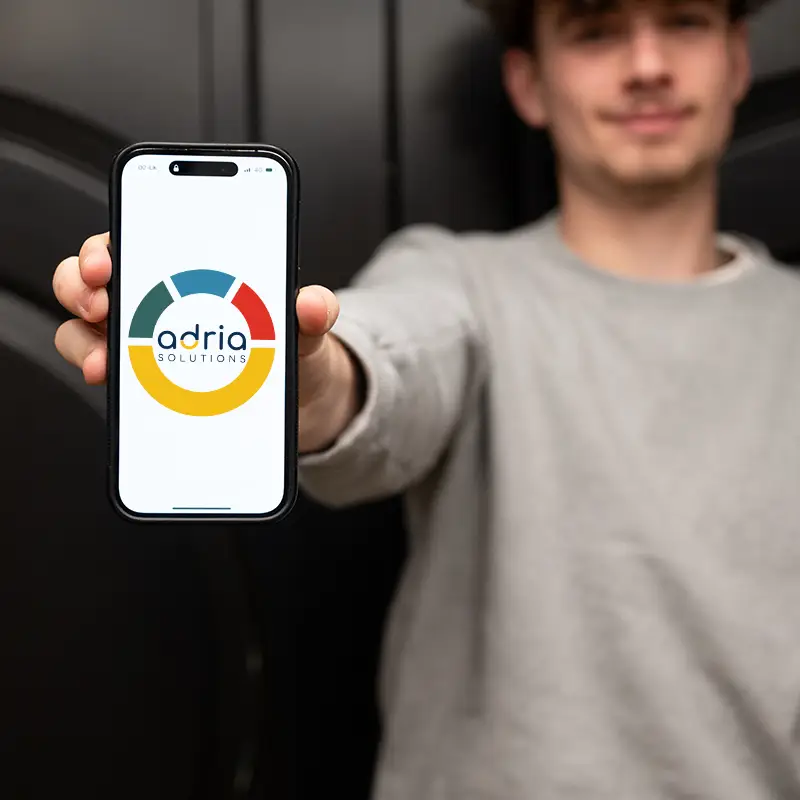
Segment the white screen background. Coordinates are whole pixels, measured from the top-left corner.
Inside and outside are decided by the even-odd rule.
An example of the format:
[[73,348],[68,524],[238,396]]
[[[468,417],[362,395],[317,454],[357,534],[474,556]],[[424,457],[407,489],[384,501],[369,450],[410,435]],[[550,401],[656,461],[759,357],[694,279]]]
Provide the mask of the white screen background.
[[[169,164],[176,159],[203,160],[198,156],[143,155],[128,160],[121,176],[120,285],[119,496],[125,507],[134,513],[179,514],[176,508],[211,514],[266,514],[278,508],[284,495],[285,443],[287,177],[280,163],[266,157],[204,157],[208,160],[234,161],[240,167],[236,177],[176,176],[169,173]],[[167,409],[148,395],[135,376],[128,355],[128,331],[137,305],[153,286],[175,274],[192,269],[218,270],[229,274],[246,283],[262,298],[272,317],[276,336],[274,365],[264,385],[248,403],[226,414],[208,417],[186,416]]]

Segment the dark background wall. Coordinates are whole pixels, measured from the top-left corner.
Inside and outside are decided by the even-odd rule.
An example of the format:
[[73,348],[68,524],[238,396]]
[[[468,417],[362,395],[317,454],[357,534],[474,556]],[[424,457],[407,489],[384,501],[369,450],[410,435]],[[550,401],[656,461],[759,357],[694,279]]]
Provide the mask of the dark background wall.
[[[135,140],[268,141],[287,147],[300,162],[303,182],[303,281],[344,285],[390,230],[429,220],[456,228],[505,228],[540,214],[554,201],[550,156],[546,141],[521,129],[508,110],[498,81],[497,48],[478,17],[459,0],[148,0],[110,3],[93,0],[4,0],[0,9],[0,435],[4,466],[0,485],[0,796],[36,800],[73,788],[85,798],[315,798],[325,794],[367,798],[379,731],[373,687],[383,621],[405,553],[398,500],[333,514],[303,499],[286,524],[249,530],[137,529],[115,519],[104,500],[104,390],[87,388],[54,352],[51,336],[64,315],[51,296],[51,273],[88,235],[107,229],[106,172],[115,150]],[[792,208],[800,186],[800,58],[796,46],[800,9],[794,0],[780,0],[754,24],[754,52],[760,85],[741,116],[735,148],[723,169],[723,224],[762,236],[782,257],[800,260],[798,229]]]

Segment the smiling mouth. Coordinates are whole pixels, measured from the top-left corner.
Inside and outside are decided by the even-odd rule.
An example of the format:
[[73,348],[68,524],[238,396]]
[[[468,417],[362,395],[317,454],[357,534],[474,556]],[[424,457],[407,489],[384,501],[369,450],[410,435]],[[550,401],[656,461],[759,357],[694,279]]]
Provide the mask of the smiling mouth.
[[685,109],[643,112],[611,116],[609,120],[626,131],[638,135],[662,136],[676,131],[693,113],[691,109]]

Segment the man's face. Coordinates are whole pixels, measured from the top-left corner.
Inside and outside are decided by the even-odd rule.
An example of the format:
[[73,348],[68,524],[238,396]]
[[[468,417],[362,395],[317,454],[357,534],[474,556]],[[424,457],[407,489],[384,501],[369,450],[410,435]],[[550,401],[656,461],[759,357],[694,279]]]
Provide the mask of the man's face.
[[531,125],[549,128],[561,166],[575,181],[610,181],[615,185],[643,188],[679,185],[706,168],[715,166],[728,143],[735,108],[749,86],[749,60],[745,26],[731,23],[724,0],[537,0],[534,54],[510,53],[506,65],[507,84],[518,113]]

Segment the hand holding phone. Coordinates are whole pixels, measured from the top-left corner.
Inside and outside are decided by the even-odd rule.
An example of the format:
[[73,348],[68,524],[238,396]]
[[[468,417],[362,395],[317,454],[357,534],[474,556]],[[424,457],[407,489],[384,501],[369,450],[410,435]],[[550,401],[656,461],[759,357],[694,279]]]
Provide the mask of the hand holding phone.
[[[172,242],[165,237],[166,223],[162,221],[160,245],[154,242],[152,212],[147,225],[130,226],[150,245],[126,261],[123,182],[116,182],[118,212],[114,275],[111,287],[112,313],[109,323],[112,345],[108,364],[103,327],[110,300],[104,288],[112,272],[106,236],[88,238],[78,258],[65,259],[56,272],[53,285],[60,302],[83,319],[64,323],[55,341],[64,357],[83,368],[88,383],[103,382],[107,368],[111,378],[111,493],[125,515],[140,519],[278,519],[292,506],[296,448],[290,444],[299,403],[301,450],[319,449],[335,437],[357,410],[355,366],[335,337],[327,335],[339,311],[332,292],[315,286],[295,297],[293,277],[292,203],[285,193],[285,260],[269,258],[269,248],[255,244],[248,234],[225,238],[226,250],[214,249],[212,235],[197,223],[219,221],[220,215],[184,214],[183,228],[176,226],[175,197],[157,192],[144,193],[157,211],[171,219]],[[272,367],[260,387],[231,411],[220,411],[219,399],[200,408],[180,407],[187,395],[167,387],[174,394],[158,397],[165,384],[160,376],[152,393],[138,381],[152,379],[153,360],[170,384],[195,382],[188,392],[217,391],[209,374],[203,387],[188,369],[215,369],[217,363],[240,375],[247,365],[240,358],[259,348],[272,348],[284,380],[274,382],[272,403],[258,402],[273,373]],[[223,277],[195,273],[207,283],[187,284],[189,269],[175,269],[187,250],[176,246],[189,231],[198,232],[205,246],[192,251],[211,273],[210,254],[230,263],[231,243],[250,242],[252,258],[233,260],[253,263],[247,277],[257,290],[242,277],[223,287]],[[172,284],[164,291],[133,292],[126,317],[126,268],[144,281],[144,273]],[[125,501],[124,480],[137,480],[144,497],[160,496],[161,508],[130,508]],[[211,497],[230,497],[245,486],[238,496],[251,505],[194,505],[200,495],[191,484],[200,475],[203,504]],[[200,318],[214,305],[218,317],[228,311],[232,318],[213,327]],[[268,311],[274,330],[270,329],[253,294],[270,296]],[[160,300],[149,312],[137,312],[147,294]],[[265,236],[270,226],[264,213],[252,227]],[[192,505],[176,505],[175,492],[192,494]],[[213,206],[217,199],[206,197],[201,205],[188,203],[183,210]],[[271,444],[281,459],[273,451],[269,470],[260,463]],[[126,332],[152,334],[125,342]],[[123,446],[125,420],[129,421],[128,451]],[[224,388],[232,382],[225,375],[213,375]],[[153,469],[145,455],[149,450],[160,465]],[[175,479],[167,492],[160,483],[171,476]],[[276,299],[276,287],[282,287],[284,303]],[[125,370],[130,403],[125,406]],[[295,392],[300,356],[299,395]],[[300,328],[299,346],[291,337]],[[121,459],[130,457],[127,474]],[[286,336],[285,348],[281,348],[281,330]],[[144,366],[133,361],[148,356]],[[182,453],[188,443],[191,458]],[[275,405],[276,393],[284,402]]]

